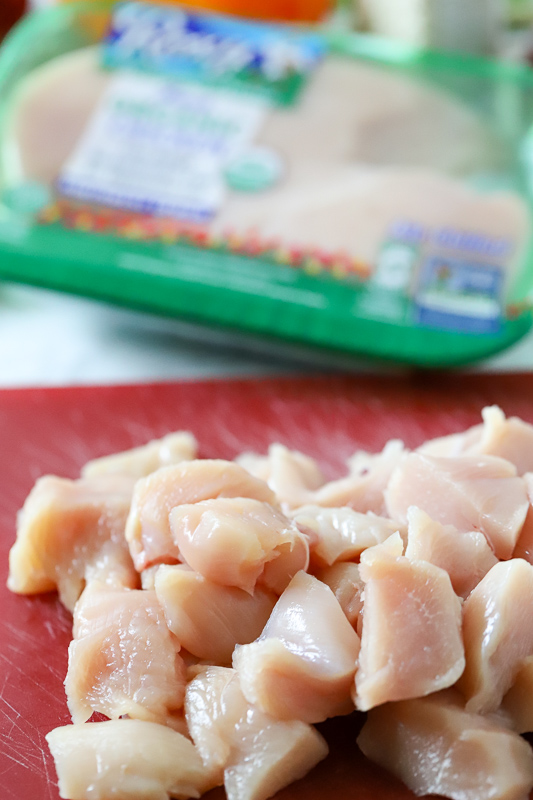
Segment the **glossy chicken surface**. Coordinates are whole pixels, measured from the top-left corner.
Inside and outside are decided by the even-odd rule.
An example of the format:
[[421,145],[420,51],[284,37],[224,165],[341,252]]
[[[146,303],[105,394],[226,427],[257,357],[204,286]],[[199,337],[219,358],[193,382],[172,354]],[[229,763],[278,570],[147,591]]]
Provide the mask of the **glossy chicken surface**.
[[221,771],[228,800],[264,800],[304,774],[327,755],[328,749],[324,740],[312,726],[298,720],[284,721],[265,713],[248,702],[242,691],[238,676],[233,669],[206,667],[188,685],[186,699],[186,716],[191,735],[208,769]]
[[73,481],[53,476],[44,476],[38,480],[19,514],[17,540],[10,553],[9,589],[18,593],[31,594],[57,589],[63,603],[71,612],[86,583],[96,579],[113,586],[136,587],[139,580],[124,538],[124,529],[130,506],[134,482],[129,476],[118,475],[106,478],[88,477]]
[[350,690],[354,677],[360,645],[359,638],[347,619],[329,587],[310,575],[300,572],[293,579],[277,603],[259,639],[254,643],[237,648],[234,653],[233,664],[239,676],[243,692],[248,701],[263,711],[281,719],[298,719],[310,722],[318,722],[335,715],[353,710],[350,700]]
[[197,797],[213,785],[212,778],[189,739],[168,727],[140,720],[122,720],[87,724],[78,724],[57,728],[48,734],[47,741],[58,766],[60,794],[73,800],[108,800],[112,797],[118,800],[161,800]]
[[250,498],[271,504],[275,504],[275,496],[264,481],[255,478],[237,464],[220,460],[196,460],[157,470],[136,483],[126,528],[126,536],[136,568],[140,571],[154,563],[177,563],[180,559],[179,546],[172,533],[169,515],[171,511],[185,504],[193,504],[216,498]]
[[517,475],[516,466],[499,457],[488,455],[452,457],[437,457],[419,453],[411,453],[393,474],[386,490],[387,507],[390,515],[404,521],[410,506],[417,506],[441,523],[454,525],[460,532],[479,530],[484,534],[497,557],[505,560],[511,557],[523,526],[529,505],[525,481]]
[[96,711],[114,719],[124,715],[134,718],[166,722],[183,706],[186,681],[185,665],[179,653],[182,646],[167,626],[164,614],[155,592],[138,590],[126,591],[111,590],[93,583],[84,592],[74,610],[74,637],[69,648],[69,663],[65,686],[69,708],[74,722],[85,722]]
[[424,696],[453,685],[462,674],[465,663],[461,629],[461,604],[454,592],[448,574],[443,570],[429,563],[391,554],[383,544],[365,551],[362,558],[360,572],[365,586],[360,660],[355,685],[355,703],[359,709],[365,711],[387,702]]
[[398,776],[418,795],[435,794],[458,800],[478,800],[485,797],[494,800],[525,800],[533,783],[533,754],[527,742],[496,721],[465,711],[460,698],[452,690],[426,698],[399,702],[373,709],[358,739],[359,746],[365,754]]
[[192,504],[183,504],[171,510],[169,517],[172,537],[179,550],[181,560],[208,579],[222,585],[238,587],[252,594],[256,583],[260,579],[267,565],[283,559],[284,547],[297,558],[287,573],[282,590],[297,571],[307,568],[309,559],[307,538],[279,511],[268,504],[254,499],[242,497],[228,498],[221,497]]

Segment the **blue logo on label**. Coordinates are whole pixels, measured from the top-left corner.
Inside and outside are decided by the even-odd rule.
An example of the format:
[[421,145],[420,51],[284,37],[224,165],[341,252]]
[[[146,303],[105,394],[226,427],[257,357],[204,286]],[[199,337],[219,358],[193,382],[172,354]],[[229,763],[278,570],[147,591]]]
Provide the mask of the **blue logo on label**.
[[272,98],[280,102],[290,102],[300,85],[324,54],[325,44],[319,36],[292,34],[279,27],[242,22],[236,19],[189,12],[181,9],[128,2],[117,6],[113,15],[112,25],[104,46],[104,61],[107,66],[135,68],[210,83],[217,83],[234,88],[247,89],[264,94],[267,87]]

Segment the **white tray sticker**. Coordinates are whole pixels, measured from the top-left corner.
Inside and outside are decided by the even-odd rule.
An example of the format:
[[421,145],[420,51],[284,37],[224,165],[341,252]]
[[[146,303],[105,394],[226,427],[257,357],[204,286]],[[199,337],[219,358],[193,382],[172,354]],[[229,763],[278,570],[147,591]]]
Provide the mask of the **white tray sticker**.
[[60,193],[74,198],[156,215],[167,215],[198,222],[209,222],[223,203],[225,189],[224,170],[229,163],[245,150],[257,133],[268,111],[269,104],[261,98],[213,88],[180,83],[159,77],[121,71],[115,75],[75,150],[65,165],[58,180]]

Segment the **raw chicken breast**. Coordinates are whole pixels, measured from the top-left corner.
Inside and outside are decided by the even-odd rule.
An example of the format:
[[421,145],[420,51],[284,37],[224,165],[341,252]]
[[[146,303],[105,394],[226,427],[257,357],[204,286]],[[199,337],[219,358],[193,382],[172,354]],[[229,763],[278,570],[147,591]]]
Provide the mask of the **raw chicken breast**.
[[186,668],[179,654],[180,644],[167,627],[164,614],[153,591],[131,590],[114,591],[95,583],[85,590],[76,606],[74,614],[74,638],[69,647],[69,664],[65,684],[69,708],[74,722],[85,722],[96,711],[112,718],[128,715],[135,718],[164,723],[182,707],[185,692]]
[[217,665],[230,665],[235,645],[249,643],[259,636],[267,621],[277,600],[276,594],[257,586],[253,595],[233,586],[222,586],[212,582],[183,566],[164,566],[159,566],[155,579],[155,589],[157,597],[164,611],[168,626],[182,646],[193,655]]
[[238,587],[251,593],[266,564],[279,558],[281,546],[288,545],[288,554],[296,550],[296,562],[292,565],[293,573],[286,573],[281,592],[298,570],[307,568],[309,560],[309,550],[306,536],[299,531],[296,526],[279,511],[266,503],[244,497],[216,499],[181,505],[170,512],[169,517],[172,540],[178,549],[182,561],[211,581],[224,585]]
[[324,484],[325,480],[316,462],[311,458],[297,451],[292,451],[280,444],[273,444],[269,447],[268,456],[258,456],[252,453],[244,453],[235,460],[253,475],[266,481],[276,496],[279,502],[292,508],[309,502],[310,494]]
[[235,671],[214,667],[206,667],[188,684],[185,703],[187,720],[191,734],[207,768],[213,772],[218,768],[224,770],[224,784],[228,800],[265,800],[287,785],[302,777],[328,754],[327,743],[314,728],[300,721],[281,721],[270,717],[248,703],[242,694]]
[[388,542],[366,550],[361,557],[360,574],[365,583],[361,650],[355,686],[355,703],[359,709],[365,711],[386,702],[424,696],[454,684],[463,671],[465,663],[461,631],[461,604],[453,590],[448,574],[438,567],[423,561],[415,561],[391,553],[391,546]]
[[310,505],[301,507],[290,515],[303,532],[312,531],[315,535],[315,540],[311,548],[311,564],[318,566],[331,565],[338,561],[356,560],[366,548],[381,543],[395,532],[401,530],[405,536],[405,526],[386,518],[376,516],[371,512],[364,514],[345,507],[341,508],[325,508]]
[[[326,187],[334,182],[336,170],[351,163],[364,162],[380,165],[399,164],[405,167],[430,166],[440,170],[463,174],[472,170],[485,170],[501,166],[505,149],[490,130],[469,107],[449,94],[386,69],[354,59],[331,55],[315,69],[296,106],[271,108],[257,139],[258,144],[274,149],[289,166],[285,179],[258,196],[272,195],[266,209],[273,213],[282,204],[288,190],[301,187],[304,179],[315,173],[317,164],[323,167],[322,182]],[[98,48],[86,48],[62,56],[41,67],[22,82],[8,128],[8,144],[23,178],[52,183],[76,144],[110,81],[109,73],[99,68]],[[256,196],[252,193],[228,192],[228,200],[220,219],[221,227],[248,221]],[[449,141],[457,145],[450,149]]]
[[419,453],[411,453],[393,474],[386,491],[387,508],[390,516],[403,521],[407,516],[408,508],[413,505],[422,509],[433,519],[444,524],[451,524],[461,532],[482,531],[499,559],[507,559],[511,557],[527,513],[528,501],[524,480],[516,476],[516,468],[509,462],[497,457],[485,455],[450,458],[433,457]]
[[[281,177],[264,191],[237,191],[226,185],[223,200],[207,230],[215,239],[230,236],[243,240],[249,237],[293,249],[350,255],[371,269],[378,261],[383,243],[388,239],[391,227],[399,220],[414,220],[426,230],[450,228],[471,231],[515,244],[510,272],[519,263],[530,230],[527,206],[515,191],[482,192],[455,176],[483,172],[495,173],[508,165],[511,154],[507,142],[496,137],[486,122],[456,97],[404,75],[351,58],[330,55],[314,70],[297,104],[269,108],[252,145],[264,148],[284,165]],[[40,182],[53,187],[114,77],[99,67],[97,48],[88,48],[51,60],[21,82],[6,122],[4,151],[11,153],[9,184]],[[343,505],[337,499],[327,505]],[[361,511],[382,509],[356,508]]]
[[349,461],[350,472],[348,476],[325,484],[315,492],[308,502],[317,505],[327,507],[338,507],[347,506],[361,513],[373,512],[378,515],[387,516],[383,493],[393,472],[403,460],[405,456],[405,450],[402,442],[398,440],[390,440],[381,453],[374,455],[359,451]]
[[[468,107],[448,94],[407,78],[398,72],[354,59],[330,56],[315,70],[293,113],[281,110],[271,115],[260,138],[260,143],[279,149],[295,169],[309,168],[315,161],[342,164],[354,160],[383,164],[400,163],[406,165],[431,164],[445,170],[459,171],[473,169],[502,157],[501,148],[495,152],[493,136]],[[450,135],[457,144],[457,148],[450,152]],[[401,127],[402,136],[395,135],[395,126]]]
[[408,167],[392,166],[380,168],[354,162],[341,164],[327,165],[314,162],[298,180],[284,182],[276,205],[273,201],[276,187],[267,192],[236,195],[225,205],[210,227],[215,236],[233,235],[245,240],[254,236],[264,242],[283,242],[288,248],[306,250],[316,248],[327,253],[350,253],[372,268],[379,262],[380,249],[397,220],[411,219],[427,230],[446,227],[478,233],[482,236],[507,239],[515,245],[508,273],[511,277],[523,259],[530,226],[527,208],[520,196],[512,191],[482,191],[464,181],[442,173],[431,167]]
[[126,719],[104,722],[72,725],[56,728],[45,737],[54,758],[59,779],[60,796],[69,800],[166,800],[170,798],[197,798],[214,785],[212,778],[190,740],[170,728],[150,722]]
[[515,465],[518,475],[533,471],[533,426],[516,417],[506,418],[502,410],[495,405],[482,409],[483,424],[472,427],[465,432],[429,441],[419,448],[419,452],[434,456],[455,457],[462,455],[492,455],[505,459]]
[[[275,148],[290,167],[285,178],[266,192],[232,194],[215,219],[211,229],[217,236],[229,230],[242,237],[254,233],[299,248],[317,247],[328,252],[350,252],[369,264],[375,264],[382,244],[396,219],[414,219],[429,229],[447,226],[525,241],[529,222],[524,204],[509,191],[488,196],[444,175],[440,168],[484,162],[490,149],[493,154],[490,159],[499,161],[506,148],[487,148],[487,128],[474,137],[478,145],[471,148],[475,115],[448,96],[369,65],[329,56],[313,76],[294,114],[271,114],[257,140],[260,144]],[[461,142],[459,149],[450,154],[449,141]]]
[[109,74],[98,68],[98,48],[85,48],[78,51],[69,53],[54,59],[37,70],[22,84],[17,100],[16,110],[9,129],[17,153],[16,162],[20,167],[22,173],[20,177],[30,177],[34,180],[52,184],[56,179],[60,169],[82,135],[92,113],[109,82]]
[[359,638],[348,621],[329,587],[307,573],[300,572],[293,579],[277,603],[267,624],[257,642],[236,648],[233,659],[245,698],[264,712],[281,719],[298,719],[307,722],[316,722],[354,709],[349,697],[359,651]]
[[134,483],[132,478],[121,476],[92,477],[74,481],[53,476],[44,476],[37,481],[18,516],[17,539],[10,552],[8,588],[23,595],[58,590],[61,601],[71,612],[86,583],[94,580],[102,581],[112,586],[138,587],[139,583],[124,536]]
[[[426,230],[459,229],[514,243],[511,271],[519,263],[530,231],[527,206],[515,191],[488,192],[478,190],[457,176],[499,172],[513,160],[507,141],[496,136],[487,122],[458,98],[406,75],[358,60],[330,54],[313,72],[297,104],[269,108],[253,142],[285,166],[279,179],[262,192],[237,191],[226,185],[221,204],[207,230],[211,237],[244,240],[248,237],[288,249],[327,253],[333,256],[349,254],[367,269],[373,268],[393,225],[399,220],[413,220]],[[9,184],[36,182],[54,186],[68,159],[72,156],[102,98],[112,84],[113,76],[99,67],[98,48],[87,48],[52,60],[29,75],[19,86],[6,123],[4,151],[10,153]],[[382,513],[382,508],[353,506],[358,510]],[[342,506],[338,498],[324,504]],[[301,498],[297,504],[319,501]]]
[[351,562],[340,562],[331,566],[315,570],[315,576],[331,589],[350,623],[360,637],[362,630],[363,601],[364,583],[360,575],[359,566]]
[[423,511],[413,506],[407,511],[408,527],[408,540],[405,556],[413,560],[426,561],[444,569],[448,574],[455,592],[461,597],[466,598],[483,577],[498,561],[482,533],[475,531],[465,533],[457,531],[452,525],[443,525],[433,520]]
[[523,660],[533,653],[533,566],[520,559],[513,559],[508,562],[496,564],[472,592],[463,605],[463,631],[466,661],[466,667],[458,685],[467,700],[466,707],[469,711],[485,714],[497,709],[504,695],[511,687]]
[[371,710],[357,741],[360,748],[366,756],[398,777],[417,795],[439,795],[458,800],[526,800],[533,785],[533,754],[529,745],[521,737],[490,719],[463,710],[460,696],[452,689],[429,697],[388,704]]
[[82,476],[87,477],[95,475],[126,474],[138,478],[146,476],[161,467],[177,463],[196,459],[198,447],[195,437],[188,431],[179,431],[168,435],[160,439],[151,441],[147,444],[130,450],[89,461],[82,469]]
[[137,482],[126,527],[126,536],[135,565],[139,572],[155,563],[175,563],[181,559],[179,549],[172,537],[169,522],[169,513],[176,506],[195,503],[218,497],[247,497],[275,505],[275,497],[267,485],[233,462],[206,459],[193,461],[162,468]]
[[533,731],[533,654],[522,661],[514,678],[512,686],[504,697],[499,712],[503,714],[509,725],[518,733],[528,733]]

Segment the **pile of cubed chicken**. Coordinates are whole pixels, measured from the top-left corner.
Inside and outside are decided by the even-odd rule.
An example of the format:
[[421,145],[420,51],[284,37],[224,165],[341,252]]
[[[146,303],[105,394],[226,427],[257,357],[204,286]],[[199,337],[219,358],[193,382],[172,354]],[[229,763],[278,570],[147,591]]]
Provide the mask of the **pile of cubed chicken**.
[[[462,433],[429,441],[414,452],[392,440],[380,454],[355,453],[345,477],[327,483],[313,459],[275,443],[265,456],[245,452],[235,461],[197,459],[196,441],[183,431],[134,450],[89,462],[78,481],[49,476],[39,479],[19,515],[17,539],[10,553],[9,589],[23,595],[58,590],[61,601],[74,615],[65,688],[73,724],[54,729],[47,737],[57,768],[61,796],[70,800],[158,800],[194,798],[223,783],[228,800],[264,800],[310,771],[329,751],[314,723],[358,710],[367,716],[357,742],[364,755],[392,772],[418,795],[437,794],[457,800],[524,800],[533,787],[533,751],[521,734],[533,728],[533,427],[492,407],[483,410],[483,423]],[[110,720],[87,722],[96,711]]]

